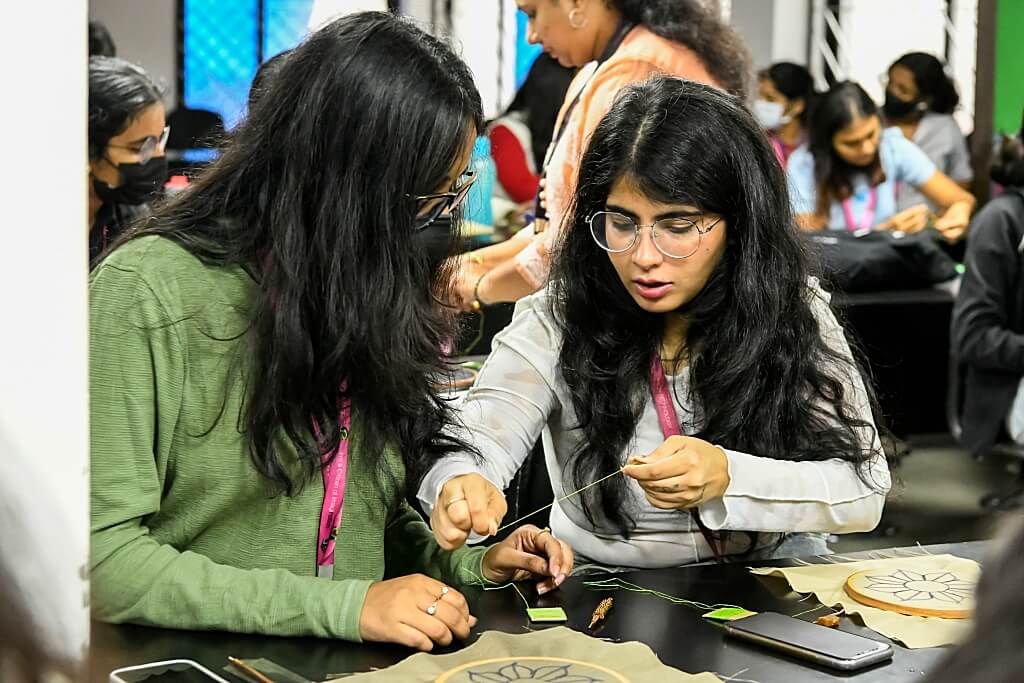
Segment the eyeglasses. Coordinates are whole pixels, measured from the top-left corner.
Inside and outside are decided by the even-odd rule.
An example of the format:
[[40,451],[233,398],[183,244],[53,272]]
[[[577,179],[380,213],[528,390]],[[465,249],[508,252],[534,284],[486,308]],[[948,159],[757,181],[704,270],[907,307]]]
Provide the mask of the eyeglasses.
[[667,257],[675,259],[687,258],[698,251],[702,234],[707,233],[723,219],[721,215],[708,226],[702,227],[694,220],[684,217],[664,218],[648,226],[638,225],[633,219],[620,213],[603,211],[592,215],[588,220],[593,238],[602,249],[611,253],[621,253],[631,250],[639,240],[641,229],[647,227],[651,229],[652,239],[658,251]]
[[447,192],[411,197],[417,203],[416,212],[416,230],[422,230],[428,227],[442,215],[450,214],[458,209],[464,202],[472,185],[476,179],[476,171],[466,171],[456,182],[451,191]]
[[158,151],[162,153],[165,149],[169,135],[170,127],[166,125],[159,137],[148,136],[144,139],[141,144],[129,146],[108,144],[108,147],[127,150],[135,153],[138,157],[138,162],[143,164],[148,162]]

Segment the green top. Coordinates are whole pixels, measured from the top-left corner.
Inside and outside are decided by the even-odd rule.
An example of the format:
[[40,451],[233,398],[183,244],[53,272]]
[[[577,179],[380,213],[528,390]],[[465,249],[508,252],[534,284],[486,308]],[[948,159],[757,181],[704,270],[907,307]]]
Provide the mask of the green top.
[[342,520],[336,545],[334,580],[315,577],[315,552],[324,488],[319,478],[293,497],[276,495],[252,463],[238,426],[244,391],[233,361],[248,336],[246,308],[257,286],[242,269],[208,267],[169,239],[145,236],[121,247],[92,274],[90,287],[91,485],[91,546],[92,608],[97,619],[181,628],[359,639],[359,618],[368,586],[378,580],[419,571],[456,586],[469,575],[481,575],[482,549],[463,549],[450,554],[438,548],[428,527],[403,499],[404,467],[394,452],[385,459],[394,477],[384,476],[360,455],[357,423],[353,431]]

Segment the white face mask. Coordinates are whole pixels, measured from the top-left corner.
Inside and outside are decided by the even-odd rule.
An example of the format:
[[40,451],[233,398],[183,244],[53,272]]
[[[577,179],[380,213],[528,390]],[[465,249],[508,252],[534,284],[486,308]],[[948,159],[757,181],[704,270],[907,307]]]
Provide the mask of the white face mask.
[[763,127],[768,130],[775,130],[789,123],[792,117],[785,115],[785,108],[781,103],[772,102],[762,99],[757,99],[753,105],[753,112],[756,118]]

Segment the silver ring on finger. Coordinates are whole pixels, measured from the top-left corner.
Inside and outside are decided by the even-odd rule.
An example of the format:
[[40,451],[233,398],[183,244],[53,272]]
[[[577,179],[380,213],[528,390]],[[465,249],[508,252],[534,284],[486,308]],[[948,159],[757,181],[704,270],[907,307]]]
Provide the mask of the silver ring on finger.
[[449,587],[445,586],[443,586],[438,597],[437,601],[439,601],[445,597],[450,591]]
[[435,601],[424,610],[429,615],[433,617],[436,613],[438,605],[438,601]]

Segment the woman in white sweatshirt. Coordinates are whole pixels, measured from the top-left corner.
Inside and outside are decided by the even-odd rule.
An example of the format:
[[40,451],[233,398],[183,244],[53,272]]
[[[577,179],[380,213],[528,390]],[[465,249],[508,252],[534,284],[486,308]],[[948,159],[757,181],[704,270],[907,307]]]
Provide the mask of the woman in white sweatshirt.
[[583,160],[571,218],[550,288],[520,302],[511,325],[501,334],[462,408],[463,437],[480,453],[455,454],[437,463],[422,481],[418,496],[431,512],[434,534],[443,547],[461,546],[471,533],[495,533],[507,509],[501,493],[540,437],[556,499],[609,475],[599,484],[552,507],[551,533],[574,547],[580,560],[607,566],[669,567],[733,555],[776,556],[827,552],[823,534],[871,530],[879,520],[891,479],[873,415],[876,404],[824,293],[812,277],[787,197],[785,178],[768,142],[753,117],[726,93],[666,76],[627,88],[595,131]]

